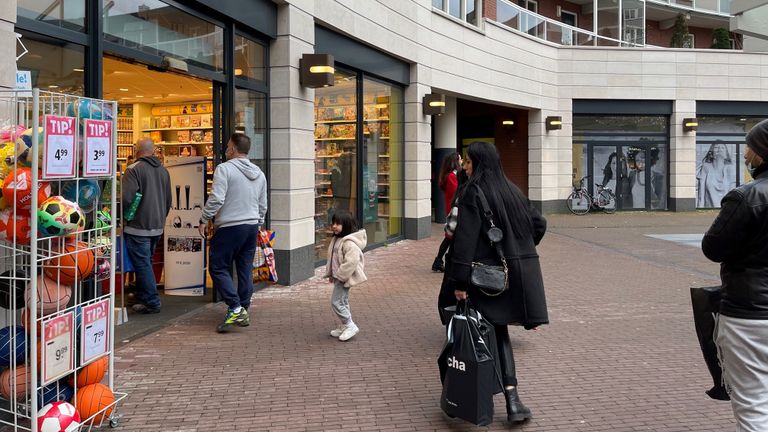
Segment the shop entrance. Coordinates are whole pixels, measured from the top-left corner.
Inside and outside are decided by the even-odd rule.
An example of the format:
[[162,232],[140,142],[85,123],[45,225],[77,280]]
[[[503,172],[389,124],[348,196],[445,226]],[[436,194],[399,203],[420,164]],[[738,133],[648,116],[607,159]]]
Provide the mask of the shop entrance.
[[[130,309],[133,297],[129,294],[135,282],[129,265],[118,267],[121,271],[116,284],[125,288],[117,293],[116,306],[126,308],[128,321],[120,327],[121,337],[127,338],[212,301],[211,284],[204,269],[207,254],[197,231],[197,221],[212,181],[215,152],[220,151],[214,143],[220,142],[218,109],[214,109],[219,103],[214,83],[188,75],[165,71],[112,57],[105,57],[103,78],[104,98],[118,101],[118,129],[117,166],[118,178],[134,160],[134,143],[142,137],[151,138],[157,145],[156,155],[169,170],[171,177],[172,206],[163,240],[159,242],[153,257],[153,268],[161,297],[162,307],[160,314],[148,316],[134,316]],[[189,280],[180,281],[190,273]]]

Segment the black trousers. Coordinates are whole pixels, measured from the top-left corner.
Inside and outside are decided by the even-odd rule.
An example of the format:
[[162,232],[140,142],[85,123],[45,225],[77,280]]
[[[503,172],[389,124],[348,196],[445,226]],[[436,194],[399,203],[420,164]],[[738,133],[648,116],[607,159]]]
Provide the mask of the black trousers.
[[435,258],[435,262],[443,262],[444,255],[446,254],[450,245],[450,241],[448,238],[444,238],[439,248],[437,257]]
[[503,384],[506,386],[517,386],[516,372],[513,353],[507,325],[494,325],[494,327],[499,355],[498,361],[500,366]]

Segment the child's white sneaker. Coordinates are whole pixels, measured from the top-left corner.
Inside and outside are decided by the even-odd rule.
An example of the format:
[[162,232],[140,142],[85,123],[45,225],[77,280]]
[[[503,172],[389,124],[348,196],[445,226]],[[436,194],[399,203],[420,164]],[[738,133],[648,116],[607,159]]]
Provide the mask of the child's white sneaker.
[[337,328],[330,331],[330,335],[335,338],[339,338],[341,334],[342,334],[346,327],[344,324],[340,324]]
[[348,324],[340,335],[339,338],[340,341],[346,341],[350,339],[354,336],[359,332],[359,328],[356,324],[352,322],[352,323]]

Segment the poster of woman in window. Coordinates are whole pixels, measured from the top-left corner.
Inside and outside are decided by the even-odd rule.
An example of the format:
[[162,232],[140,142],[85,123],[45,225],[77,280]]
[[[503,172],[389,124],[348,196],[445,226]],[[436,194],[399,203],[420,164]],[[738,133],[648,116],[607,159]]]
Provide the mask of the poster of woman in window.
[[725,194],[736,186],[736,170],[734,158],[735,150],[735,144],[726,144],[718,140],[708,145],[697,145],[697,156],[698,164],[696,174],[696,207],[701,208],[719,208],[721,201]]

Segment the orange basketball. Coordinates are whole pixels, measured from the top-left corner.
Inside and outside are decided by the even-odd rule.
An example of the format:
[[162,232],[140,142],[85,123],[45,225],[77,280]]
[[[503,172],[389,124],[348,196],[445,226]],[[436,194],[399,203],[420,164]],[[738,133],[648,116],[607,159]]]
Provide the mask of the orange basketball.
[[16,400],[21,401],[27,398],[28,381],[30,380],[30,375],[24,365],[19,365],[14,369],[5,369],[0,375],[0,395],[7,400],[11,400],[11,395],[15,393]]
[[83,387],[78,390],[75,396],[75,400],[74,404],[82,419],[84,420],[94,415],[104,408],[109,407],[103,412],[98,415],[94,418],[94,424],[99,424],[105,417],[109,417],[114,407],[115,396],[111,390],[106,386],[102,384],[91,384]]
[[[77,387],[81,388],[88,385],[100,383],[106,373],[108,366],[108,356],[103,356],[83,367],[77,373]],[[69,378],[69,384],[71,387],[75,387],[74,375]]]
[[[44,316],[66,308],[71,297],[72,291],[68,284],[58,284],[53,280],[41,275],[37,279],[37,299],[36,303],[38,307],[38,313]],[[31,286],[28,284],[25,294],[26,305],[32,305],[31,298]]]
[[79,242],[68,242],[58,251],[54,252],[56,256],[45,262],[43,266],[44,272],[47,277],[64,285],[74,285],[76,277],[80,282],[93,274],[95,262],[95,255],[87,243]]

